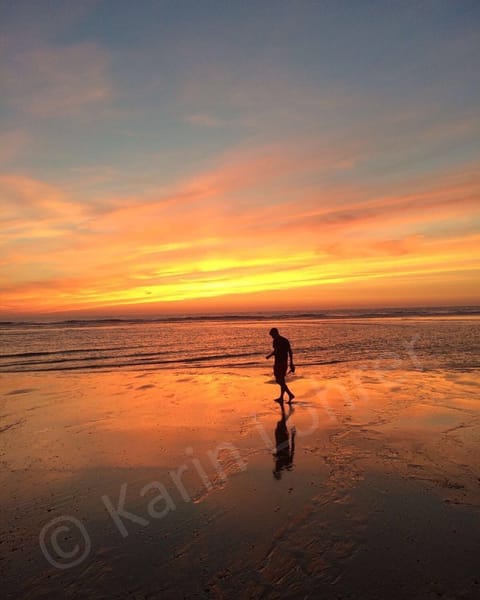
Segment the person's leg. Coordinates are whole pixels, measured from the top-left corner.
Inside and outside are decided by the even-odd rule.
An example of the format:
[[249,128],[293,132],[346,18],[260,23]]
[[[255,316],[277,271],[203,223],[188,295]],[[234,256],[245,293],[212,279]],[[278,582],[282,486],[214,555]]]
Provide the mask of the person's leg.
[[294,395],[288,387],[286,383],[284,383],[284,387],[282,392],[282,396],[285,391],[287,393],[289,398],[288,402],[291,402],[295,397]]
[[283,395],[285,391],[286,384],[285,381],[285,377],[279,374],[278,373],[275,379],[280,387],[280,395],[277,399],[283,402]]
[[276,400],[282,403],[283,403],[284,388],[285,381],[285,377],[282,370],[281,365],[275,364],[274,367],[274,373],[275,379],[277,383],[280,387],[280,395]]

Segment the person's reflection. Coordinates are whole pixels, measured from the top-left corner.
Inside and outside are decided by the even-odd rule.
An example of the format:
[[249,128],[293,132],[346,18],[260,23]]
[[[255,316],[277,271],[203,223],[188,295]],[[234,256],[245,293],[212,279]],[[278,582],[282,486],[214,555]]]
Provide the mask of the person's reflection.
[[288,416],[285,412],[283,403],[281,403],[281,418],[278,422],[275,429],[275,439],[276,445],[274,454],[275,466],[273,474],[276,479],[281,479],[283,469],[290,470],[293,468],[293,463],[295,447],[295,439],[296,431],[294,425],[289,433],[287,426],[287,421],[293,412],[293,408],[289,406]]

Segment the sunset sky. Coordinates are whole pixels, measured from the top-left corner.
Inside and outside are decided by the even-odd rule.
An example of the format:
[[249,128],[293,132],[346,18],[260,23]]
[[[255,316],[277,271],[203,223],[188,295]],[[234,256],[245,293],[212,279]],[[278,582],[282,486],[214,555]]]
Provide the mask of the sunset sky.
[[346,307],[480,304],[480,1],[288,1],[83,0],[68,2],[15,0],[1,2],[0,35],[2,66],[0,173],[0,316],[61,314],[90,315],[155,314],[170,312]]

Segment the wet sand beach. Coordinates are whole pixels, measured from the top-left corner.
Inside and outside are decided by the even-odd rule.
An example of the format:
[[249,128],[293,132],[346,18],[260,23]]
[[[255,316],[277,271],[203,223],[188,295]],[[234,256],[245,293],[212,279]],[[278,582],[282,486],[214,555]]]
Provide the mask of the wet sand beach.
[[475,371],[405,368],[378,371],[373,364],[355,370],[338,365],[300,367],[289,380],[297,399],[283,410],[273,401],[278,391],[268,368],[44,373],[3,374],[0,384],[1,502],[1,536],[0,545],[3,597],[23,599],[80,598],[474,598],[480,589],[480,446],[479,375]]

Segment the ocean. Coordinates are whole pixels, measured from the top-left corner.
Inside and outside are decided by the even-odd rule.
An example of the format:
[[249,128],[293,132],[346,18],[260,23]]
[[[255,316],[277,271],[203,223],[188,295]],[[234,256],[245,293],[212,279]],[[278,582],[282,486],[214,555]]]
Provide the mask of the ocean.
[[480,308],[403,309],[342,311],[325,311],[321,313],[282,313],[172,317],[152,319],[104,319],[45,322],[0,322],[0,372],[84,371],[128,369],[203,368],[264,367],[266,363],[265,356],[272,348],[268,332],[273,325],[291,341],[297,366],[343,363],[354,368],[371,365],[372,361],[389,362],[389,367],[427,369],[445,368],[470,370],[478,368],[480,363]]

